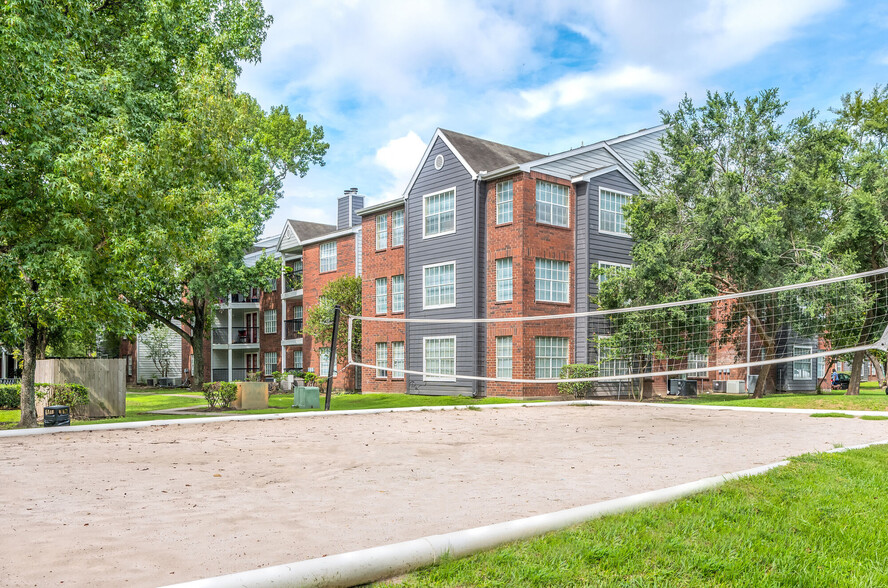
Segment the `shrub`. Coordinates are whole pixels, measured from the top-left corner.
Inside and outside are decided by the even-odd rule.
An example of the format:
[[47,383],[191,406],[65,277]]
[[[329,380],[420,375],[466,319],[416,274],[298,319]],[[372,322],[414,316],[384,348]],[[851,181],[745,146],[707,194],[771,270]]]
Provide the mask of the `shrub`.
[[314,386],[318,379],[318,376],[312,372],[306,372],[303,377],[306,385],[309,387]]
[[237,384],[230,382],[220,382],[218,389],[218,398],[222,408],[229,408],[231,403],[237,398]]
[[221,382],[211,382],[203,384],[203,394],[207,402],[209,408],[215,408],[220,400],[220,386]]
[[246,375],[246,380],[244,381],[251,382],[257,382],[261,381],[262,372],[258,371],[248,372]]
[[[51,384],[43,383],[35,383],[35,398],[42,400],[46,399],[49,405],[62,405],[73,406],[87,404],[89,399],[89,391],[84,385],[73,383]],[[21,384],[16,384],[10,385],[0,385],[0,408],[20,409]]]
[[20,408],[20,391],[21,389],[19,384],[5,384],[0,386],[0,408],[16,409]]
[[[600,372],[599,366],[594,364],[567,364],[562,367],[559,376],[563,379],[597,377]],[[559,393],[572,395],[576,398],[585,398],[589,392],[594,392],[597,387],[597,382],[562,382],[557,385]]]

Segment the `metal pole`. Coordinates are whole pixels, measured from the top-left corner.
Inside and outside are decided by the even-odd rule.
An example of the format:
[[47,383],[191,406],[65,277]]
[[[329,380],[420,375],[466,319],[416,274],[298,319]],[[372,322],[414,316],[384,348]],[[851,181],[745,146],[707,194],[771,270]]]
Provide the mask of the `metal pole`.
[[[747,315],[747,348],[746,352],[747,358],[747,364],[751,363],[751,318]],[[749,392],[750,372],[750,368],[751,367],[747,366],[746,371],[746,387],[747,393]]]
[[336,358],[337,338],[341,309],[339,305],[335,305],[334,309],[333,328],[332,339],[329,356],[328,373],[327,386],[325,402],[325,411],[329,411],[330,409],[334,371],[336,364]]

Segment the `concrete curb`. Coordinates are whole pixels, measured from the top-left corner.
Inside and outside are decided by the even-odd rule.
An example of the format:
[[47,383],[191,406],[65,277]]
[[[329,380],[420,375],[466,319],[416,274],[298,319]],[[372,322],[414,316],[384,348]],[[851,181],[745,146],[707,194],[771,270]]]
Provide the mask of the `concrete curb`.
[[596,405],[609,406],[646,407],[653,409],[678,409],[799,414],[840,413],[855,416],[878,415],[888,416],[888,411],[861,411],[818,409],[802,409],[743,407],[708,405],[696,405],[597,400],[566,401],[471,405],[435,406],[333,411],[319,411],[291,413],[234,415],[230,416],[202,417],[187,419],[168,419],[62,427],[18,429],[0,431],[0,438],[18,437],[51,434],[134,429],[157,426],[203,424],[237,421],[272,420],[292,418],[320,418],[338,415],[351,415],[427,411],[463,410],[469,408],[539,408],[565,406],[591,406]]
[[[298,587],[337,587],[354,586],[384,579],[437,563],[443,556],[462,557],[497,547],[504,544],[567,528],[590,520],[676,500],[720,486],[728,481],[761,474],[788,464],[789,460],[769,464],[662,489],[546,514],[383,546],[194,581],[177,584],[166,588],[229,588],[289,586]],[[825,453],[839,452],[887,444],[886,440],[873,443],[835,449]]]

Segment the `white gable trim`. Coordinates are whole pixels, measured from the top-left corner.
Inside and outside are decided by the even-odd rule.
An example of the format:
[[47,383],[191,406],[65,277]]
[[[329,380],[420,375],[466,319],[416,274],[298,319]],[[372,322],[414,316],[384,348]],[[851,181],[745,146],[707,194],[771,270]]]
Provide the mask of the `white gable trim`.
[[607,143],[611,145],[615,144],[649,134],[663,130],[670,126],[666,124],[663,124],[656,127],[645,129],[629,134],[625,135],[606,141]]
[[284,227],[277,242],[275,249],[279,251],[281,250],[283,242],[287,240],[295,239],[296,245],[302,244],[298,236],[295,231],[290,224],[289,221],[285,221]]
[[403,194],[404,199],[407,199],[420,173],[429,157],[436,140],[439,139],[444,143],[473,178],[477,176],[476,173],[446,137],[439,127],[430,141]]

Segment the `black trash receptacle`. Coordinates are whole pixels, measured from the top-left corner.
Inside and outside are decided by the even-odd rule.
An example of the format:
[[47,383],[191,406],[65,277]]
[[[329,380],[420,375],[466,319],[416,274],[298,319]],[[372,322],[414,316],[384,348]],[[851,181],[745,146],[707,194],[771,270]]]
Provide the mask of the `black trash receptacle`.
[[57,405],[53,406],[44,407],[44,427],[65,426],[70,426],[70,407],[65,405]]

